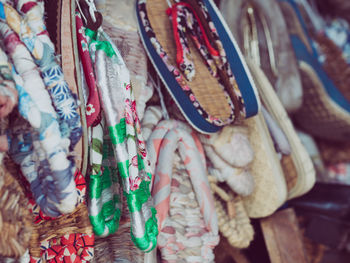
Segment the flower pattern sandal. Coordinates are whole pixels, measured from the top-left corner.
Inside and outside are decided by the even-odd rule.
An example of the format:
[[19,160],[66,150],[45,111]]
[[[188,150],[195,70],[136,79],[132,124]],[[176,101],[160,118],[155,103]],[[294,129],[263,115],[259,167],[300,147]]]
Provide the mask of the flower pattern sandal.
[[141,133],[140,124],[136,111],[136,106],[131,89],[129,73],[121,56],[116,48],[100,27],[97,32],[92,31],[87,28],[85,32],[88,38],[90,53],[95,65],[96,78],[99,89],[100,96],[103,102],[102,107],[106,116],[106,121],[113,146],[115,157],[118,163],[118,168],[122,181],[124,193],[127,199],[129,210],[131,214],[131,223],[132,227],[131,234],[132,239],[136,246],[145,251],[150,251],[156,246],[157,226],[155,215],[156,211],[152,206],[152,202],[150,194],[150,183],[152,176],[147,159],[147,154]]
[[121,198],[121,188],[119,183],[118,168],[116,164],[113,150],[111,146],[112,144],[107,131],[104,131],[103,126],[100,124],[92,128],[92,139],[90,151],[90,161],[92,169],[92,174],[90,175],[89,192],[89,218],[94,230],[95,234],[102,237],[107,236],[114,233],[118,230],[122,207]]
[[[253,116],[258,112],[259,104],[254,85],[251,80],[250,75],[239,51],[212,1],[200,1],[194,4],[190,1],[178,2],[169,8],[165,0],[138,0],[137,5],[137,14],[141,38],[151,60],[167,89],[188,121],[198,130],[205,133],[212,133],[218,131],[223,126],[241,118]],[[189,44],[184,34],[188,29],[192,29],[191,36],[200,51],[191,53],[191,60],[189,56]],[[175,66],[175,57],[184,71],[184,76]],[[174,31],[175,41],[164,33]],[[215,65],[218,70],[219,80],[215,76]],[[205,24],[211,27],[210,32],[206,29]],[[232,51],[225,55],[224,49]],[[196,69],[196,74],[194,75],[192,63]],[[216,39],[214,48],[212,39]],[[186,75],[193,81],[186,80]],[[176,47],[176,45],[179,53],[175,54]],[[218,39],[208,35],[216,35]],[[241,91],[238,86],[245,87]],[[168,14],[172,17],[170,22]],[[202,62],[204,56],[206,63]]]

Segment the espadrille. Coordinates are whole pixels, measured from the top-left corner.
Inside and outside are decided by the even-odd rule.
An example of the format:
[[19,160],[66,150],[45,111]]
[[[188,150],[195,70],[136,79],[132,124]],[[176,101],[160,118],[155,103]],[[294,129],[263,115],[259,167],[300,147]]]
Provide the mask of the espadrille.
[[[324,35],[315,30],[309,31],[303,16],[303,11],[295,0],[279,0],[279,3],[286,20],[293,48],[298,61],[305,95],[301,109],[297,113],[295,119],[302,129],[317,137],[337,141],[343,141],[348,140],[350,132],[350,103],[341,89],[342,85],[348,86],[348,77],[345,82],[340,80],[349,68],[337,47]],[[325,59],[324,63],[319,62],[320,55],[324,55]],[[339,72],[339,69],[342,74],[334,74]]]
[[[140,35],[149,57],[167,89],[187,120],[194,128],[203,133],[212,133],[218,131],[223,126],[238,120],[256,115],[259,109],[259,99],[252,79],[237,44],[212,0],[202,0],[198,1],[188,0],[182,2],[176,1],[172,4],[165,0],[139,0],[136,7]],[[192,38],[193,42],[187,40],[186,33]]]

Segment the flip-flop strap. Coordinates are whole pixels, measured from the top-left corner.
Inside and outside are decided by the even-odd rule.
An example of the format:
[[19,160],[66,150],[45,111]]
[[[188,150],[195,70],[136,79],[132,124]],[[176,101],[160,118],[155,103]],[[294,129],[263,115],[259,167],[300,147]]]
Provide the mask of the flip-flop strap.
[[[101,98],[103,102],[102,106],[106,115],[106,120],[113,146],[115,157],[118,162],[118,167],[122,181],[125,196],[126,196],[131,218],[131,237],[136,246],[145,251],[150,251],[156,246],[157,226],[155,215],[156,211],[153,207],[150,192],[150,183],[152,176],[148,162],[145,144],[142,138],[140,123],[136,111],[136,104],[131,89],[129,73],[119,52],[107,35],[100,28],[97,33],[90,30],[86,29],[87,34],[92,40],[89,48],[96,47],[96,53],[91,57],[95,58],[95,72]],[[118,104],[113,102],[118,99]]]
[[194,42],[196,47],[203,58],[210,72],[214,77],[218,77],[217,70],[216,61],[220,55],[218,50],[212,45],[201,21],[198,15],[191,5],[184,2],[180,2],[174,5],[179,9],[183,9],[186,15],[186,25],[189,32]]
[[185,0],[195,11],[198,16],[201,23],[208,37],[210,42],[215,49],[219,51],[219,58],[212,57],[215,59],[218,69],[220,80],[225,88],[225,90],[229,95],[231,99],[234,104],[235,115],[236,117],[235,121],[239,120],[245,113],[244,102],[240,91],[236,81],[234,77],[229,63],[227,59],[226,53],[214,24],[210,17],[209,13],[204,3],[200,0]]
[[186,18],[187,20],[186,14],[183,9],[177,7],[176,5],[171,8],[167,9],[167,13],[172,21],[173,33],[175,41],[176,49],[176,61],[179,68],[181,70],[188,81],[191,81],[195,75],[195,70],[194,65],[189,47],[188,40],[186,36]]
[[175,4],[167,10],[167,12],[172,22],[173,28],[173,32],[177,50],[176,59],[179,69],[183,72],[187,80],[191,81],[195,75],[195,70],[189,47],[188,41],[186,36],[186,32],[189,32],[196,46],[207,66],[211,74],[215,77],[217,77],[217,72],[216,65],[212,57],[218,57],[219,53],[210,43],[205,31],[194,9],[187,3],[180,2]]
[[175,150],[179,148],[180,155],[184,162],[193,184],[196,195],[207,226],[209,230],[214,233],[218,232],[217,220],[213,204],[214,204],[211,194],[208,181],[206,177],[206,169],[203,165],[203,161],[201,156],[198,152],[198,150],[192,136],[184,130],[180,128],[173,128],[171,129],[164,129],[163,132],[164,136],[158,139],[161,143],[159,149],[158,163],[156,168],[154,184],[152,194],[154,198],[159,220],[159,230],[162,229],[165,220],[168,214],[169,208],[169,201],[172,172],[172,165],[174,158]]
[[257,65],[261,66],[259,43],[261,41],[258,36],[258,26],[256,21],[258,18],[261,22],[261,24],[267,46],[268,56],[269,60],[269,64],[271,71],[276,78],[278,76],[278,72],[271,34],[266,18],[259,10],[260,9],[251,2],[249,2],[243,10],[243,16],[242,20],[243,28],[243,43],[246,55],[248,55]]
[[115,232],[119,227],[119,223],[121,215],[121,206],[120,189],[117,169],[116,165],[113,165],[114,155],[108,135],[104,140],[103,132],[104,133],[102,125],[100,124],[92,128],[92,142],[90,151],[91,155],[92,175],[90,175],[89,194],[89,218],[94,230],[95,234],[99,236],[106,236]]
[[76,27],[78,42],[77,44],[86,82],[89,92],[89,96],[86,103],[86,111],[87,127],[94,126],[95,122],[100,114],[100,103],[94,73],[91,59],[89,51],[88,46],[87,40],[85,35],[85,31],[80,13],[76,11],[75,19],[76,17]]

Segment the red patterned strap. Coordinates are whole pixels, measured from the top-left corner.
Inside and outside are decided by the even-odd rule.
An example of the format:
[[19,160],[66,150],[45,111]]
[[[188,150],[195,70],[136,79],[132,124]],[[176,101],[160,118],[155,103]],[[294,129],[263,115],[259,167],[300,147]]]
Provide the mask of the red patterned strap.
[[100,103],[94,73],[88,46],[82,19],[80,14],[78,11],[75,16],[76,20],[76,32],[78,40],[78,48],[86,82],[89,90],[89,96],[86,105],[86,111],[87,127],[94,126],[96,120],[99,120],[98,117],[100,113]]

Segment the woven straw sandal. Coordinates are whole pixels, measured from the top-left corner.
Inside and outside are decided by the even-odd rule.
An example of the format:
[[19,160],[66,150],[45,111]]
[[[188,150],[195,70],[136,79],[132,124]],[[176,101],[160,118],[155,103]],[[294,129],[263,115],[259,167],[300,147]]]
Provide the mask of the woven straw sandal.
[[[206,133],[216,132],[224,125],[231,123],[236,120],[253,116],[258,112],[259,102],[255,88],[249,72],[237,45],[212,0],[195,1],[189,0],[169,5],[166,0],[138,0],[137,5],[137,14],[141,38],[149,57],[166,87],[187,120],[195,128],[201,132]],[[194,44],[187,40],[185,31],[191,34]],[[189,21],[193,24],[187,24],[182,21]],[[180,68],[176,68],[176,61]],[[195,50],[200,48],[200,52]],[[230,50],[225,55],[225,51]]]
[[[253,56],[247,56],[251,59],[263,69],[275,90],[283,105],[288,112],[294,112],[301,106],[302,100],[302,86],[296,60],[291,45],[285,21],[277,2],[274,0],[255,0],[245,1],[237,0],[231,1],[225,0],[220,2],[220,7],[227,22],[235,36],[240,35],[243,37],[238,40],[243,51],[250,49]],[[236,7],[241,5],[241,9]],[[249,42],[249,45],[244,44]]]
[[209,180],[212,192],[213,192],[214,196],[215,207],[218,218],[219,229],[222,235],[226,237],[231,246],[238,248],[247,248],[250,244],[253,239],[254,235],[254,230],[251,224],[250,225],[250,220],[246,211],[242,200],[239,196],[235,196],[233,192],[223,189],[219,187],[219,181],[213,176],[208,176]]
[[[243,197],[244,205],[250,218],[257,218],[269,216],[277,210],[287,199],[287,188],[282,169],[271,138],[262,114],[258,114],[258,116],[248,119],[243,123],[248,127],[249,133],[249,140],[255,153],[255,157],[250,167],[255,183],[255,188],[251,196]],[[266,158],[267,155],[270,158]]]
[[[317,137],[337,141],[343,141],[348,140],[350,132],[350,103],[344,95],[344,91],[341,84],[339,76],[332,74],[330,68],[333,67],[333,71],[345,62],[340,55],[333,51],[337,49],[326,37],[316,33],[311,38],[307,31],[305,22],[300,9],[294,0],[279,0],[280,6],[286,20],[291,40],[298,62],[304,88],[304,98],[302,107],[295,116],[298,124],[307,132]],[[319,53],[314,44],[319,45],[319,50],[326,55],[326,62],[322,65],[318,60]]]
[[94,243],[94,234],[89,220],[88,209],[85,203],[86,193],[86,183],[84,177],[80,172],[75,174],[76,191],[79,197],[77,207],[73,213],[55,218],[49,217],[45,215],[32,198],[27,201],[29,210],[32,212],[32,217],[35,223],[33,232],[30,239],[29,252],[31,258],[31,262],[46,262],[52,260],[56,262],[63,262],[71,260],[75,258],[82,260],[82,262],[90,261],[94,255],[94,251],[93,247]]
[[[267,46],[272,45],[272,31],[269,31],[266,23],[269,12],[262,1],[254,0],[245,5],[240,16],[236,16],[242,18],[237,24],[229,23],[238,35],[242,45],[250,68],[264,105],[280,127],[290,145],[291,155],[282,155],[281,164],[287,184],[289,199],[299,196],[311,189],[315,182],[315,172],[311,160],[297,135],[291,122],[281,102],[287,98],[283,98],[286,94],[294,92],[289,87],[289,92],[285,91],[279,91],[286,93],[282,96],[277,96],[272,86],[271,78],[268,78],[267,74],[271,74],[273,67],[274,55],[273,46],[268,50],[269,56],[268,60],[262,56],[263,52],[259,52],[259,43],[258,33],[264,33]],[[289,41],[288,36],[281,33],[282,29],[275,29],[286,42],[287,46]],[[270,65],[270,70],[264,69],[264,61],[269,60]],[[300,81],[296,72],[294,82],[300,85]],[[280,55],[283,61],[283,49],[279,54],[277,50],[276,55]],[[258,25],[260,22],[263,29],[258,32]],[[281,16],[280,11],[277,6],[277,15]],[[291,56],[290,52],[285,51],[287,56]],[[291,66],[289,71],[293,72],[293,66]],[[293,95],[289,95],[292,99],[296,99]],[[294,58],[292,58],[290,65],[293,64]],[[271,26],[271,30],[277,26]],[[275,72],[278,66],[275,66]],[[301,91],[296,93],[301,94]]]
[[291,148],[291,155],[283,155],[281,161],[282,168],[286,179],[288,190],[288,199],[294,198],[304,194],[312,188],[315,182],[316,178],[315,170],[309,155],[300,140],[294,128],[292,123],[282,105],[265,74],[256,64],[248,61],[248,64],[256,82],[263,103],[284,132],[287,138]]
[[32,218],[27,207],[27,200],[22,189],[16,180],[13,178],[11,173],[19,173],[15,168],[10,172],[5,169],[2,164],[0,167],[0,222],[1,222],[0,227],[1,234],[0,243],[0,255],[8,257],[18,258],[23,255],[29,246],[31,234],[33,229]]

